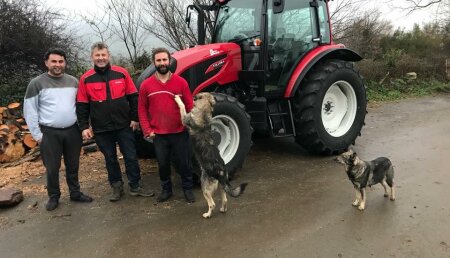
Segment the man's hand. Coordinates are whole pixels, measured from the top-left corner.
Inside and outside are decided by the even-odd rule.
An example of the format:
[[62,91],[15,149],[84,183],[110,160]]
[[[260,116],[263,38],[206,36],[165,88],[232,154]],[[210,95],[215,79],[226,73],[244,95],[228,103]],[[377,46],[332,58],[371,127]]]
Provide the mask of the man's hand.
[[83,140],[88,140],[92,138],[93,137],[93,133],[91,129],[86,129],[82,131],[82,134]]
[[145,140],[149,142],[153,143],[153,141],[155,137],[155,133],[153,132],[151,133],[150,134],[150,135],[144,137]]
[[130,126],[133,130],[133,131],[138,130],[139,130],[139,122],[133,121],[131,121]]

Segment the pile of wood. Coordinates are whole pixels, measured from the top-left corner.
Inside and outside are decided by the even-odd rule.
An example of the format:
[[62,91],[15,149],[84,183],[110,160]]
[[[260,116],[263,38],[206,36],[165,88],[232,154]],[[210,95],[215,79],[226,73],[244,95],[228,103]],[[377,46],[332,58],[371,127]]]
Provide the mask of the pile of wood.
[[12,162],[20,159],[30,152],[37,152],[32,150],[37,146],[37,142],[32,137],[23,117],[22,108],[20,103],[12,103],[5,107],[0,107],[0,163]]

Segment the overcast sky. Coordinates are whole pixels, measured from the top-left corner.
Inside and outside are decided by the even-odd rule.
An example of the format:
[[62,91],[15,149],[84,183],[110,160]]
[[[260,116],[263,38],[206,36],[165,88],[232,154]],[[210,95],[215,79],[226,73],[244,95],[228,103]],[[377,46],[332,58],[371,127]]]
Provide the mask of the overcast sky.
[[[398,0],[394,1],[378,0],[368,0],[365,2],[368,8],[378,8],[382,13],[384,19],[392,21],[394,28],[404,28],[407,30],[411,30],[415,22],[420,25],[433,21],[435,14],[433,10],[417,11],[408,15],[404,12],[399,11],[394,5],[403,2]],[[70,13],[75,17],[75,14],[79,14],[88,10],[91,13],[98,12],[100,18],[102,15],[102,10],[96,7],[105,1],[101,0],[43,0],[48,6],[60,10],[64,10]],[[76,20],[74,24],[87,42],[93,42],[97,40],[93,35],[89,33],[90,30],[88,26],[83,22]],[[163,43],[150,36],[145,43],[144,48],[149,51],[154,47],[159,46]],[[113,54],[120,54],[124,55],[123,49],[124,49],[120,42],[112,42],[110,47]]]

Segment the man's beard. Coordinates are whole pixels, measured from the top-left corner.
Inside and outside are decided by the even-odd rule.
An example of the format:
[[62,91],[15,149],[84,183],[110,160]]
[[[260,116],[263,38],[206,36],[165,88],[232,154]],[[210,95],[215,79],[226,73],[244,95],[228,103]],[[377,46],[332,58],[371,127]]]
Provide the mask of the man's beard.
[[156,69],[158,72],[159,73],[163,75],[167,74],[169,71],[169,70],[168,66],[164,65],[160,65],[156,67]]

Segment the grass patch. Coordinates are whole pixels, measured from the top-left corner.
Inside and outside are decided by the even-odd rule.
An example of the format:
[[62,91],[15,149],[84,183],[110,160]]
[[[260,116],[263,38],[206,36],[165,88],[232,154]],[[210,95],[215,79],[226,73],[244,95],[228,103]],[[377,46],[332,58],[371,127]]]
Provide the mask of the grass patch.
[[436,93],[450,93],[450,82],[443,82],[435,80],[425,81],[409,81],[401,79],[396,79],[390,82],[381,85],[378,83],[373,81],[369,81],[366,83],[368,100],[374,102],[389,101],[402,99],[406,98],[415,97],[427,96]]

